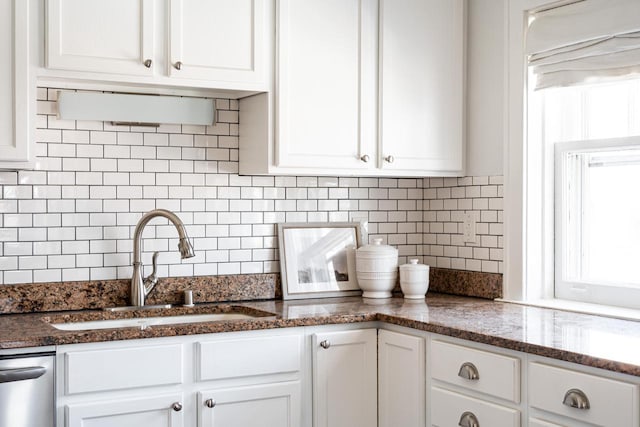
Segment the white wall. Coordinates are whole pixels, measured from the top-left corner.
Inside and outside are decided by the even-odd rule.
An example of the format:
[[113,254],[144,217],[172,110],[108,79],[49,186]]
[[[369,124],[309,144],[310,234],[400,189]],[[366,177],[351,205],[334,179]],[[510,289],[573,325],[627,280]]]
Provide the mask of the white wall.
[[468,81],[467,166],[466,174],[470,176],[489,175],[503,175],[504,115],[505,111],[504,81],[505,77],[505,42],[506,26],[505,18],[506,0],[468,0],[468,14],[467,77]]

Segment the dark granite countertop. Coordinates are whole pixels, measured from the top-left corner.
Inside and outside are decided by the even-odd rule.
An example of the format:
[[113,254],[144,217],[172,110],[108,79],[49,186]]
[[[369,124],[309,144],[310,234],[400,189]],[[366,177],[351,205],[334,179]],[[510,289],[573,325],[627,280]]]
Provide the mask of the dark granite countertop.
[[383,300],[370,300],[357,297],[288,301],[281,300],[230,303],[202,304],[192,308],[179,307],[165,310],[164,315],[212,313],[234,310],[262,316],[247,320],[235,320],[159,326],[79,331],[60,331],[49,324],[69,321],[157,316],[159,311],[127,312],[110,313],[99,310],[0,315],[0,349],[6,349],[131,339],[290,327],[379,321],[450,336],[622,373],[640,376],[640,322],[624,320],[466,297],[429,293],[425,300],[411,301],[398,298]]

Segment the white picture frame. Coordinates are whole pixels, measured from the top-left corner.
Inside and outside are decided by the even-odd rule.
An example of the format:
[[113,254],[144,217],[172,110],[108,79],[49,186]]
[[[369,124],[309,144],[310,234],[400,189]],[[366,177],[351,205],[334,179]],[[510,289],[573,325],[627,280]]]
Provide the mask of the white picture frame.
[[366,238],[363,224],[358,222],[329,222],[325,223],[278,223],[278,234],[283,295],[283,300],[347,296],[362,294],[356,279],[355,251]]

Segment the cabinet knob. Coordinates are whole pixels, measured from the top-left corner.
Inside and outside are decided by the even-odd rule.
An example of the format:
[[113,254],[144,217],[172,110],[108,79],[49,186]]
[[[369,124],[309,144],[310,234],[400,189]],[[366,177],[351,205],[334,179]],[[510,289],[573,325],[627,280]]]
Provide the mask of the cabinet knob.
[[479,380],[480,378],[478,370],[475,365],[469,362],[466,362],[461,365],[458,374],[459,377],[469,380]]
[[324,349],[328,349],[331,345],[329,341],[325,340],[324,339],[321,343],[320,341],[320,346]]
[[145,67],[150,68],[151,68],[152,64],[152,60],[150,59],[146,59],[143,63]]
[[571,389],[566,392],[563,400],[563,404],[570,407],[583,410],[586,410],[590,409],[590,403],[588,398],[584,392],[578,389]]
[[216,405],[216,401],[212,398],[208,398],[204,403],[206,407],[210,408],[214,408]]
[[384,158],[384,159],[386,162],[391,164],[392,163],[396,160],[395,159],[392,155],[389,155]]
[[181,61],[178,61],[173,64],[173,65],[176,70],[181,70],[182,66],[183,65]]
[[183,407],[181,403],[180,402],[176,402],[172,404],[172,409],[177,412],[181,411]]
[[370,158],[370,156],[366,154],[362,156],[361,155],[360,159],[362,162],[367,163],[369,162]]
[[476,416],[471,412],[464,412],[461,417],[458,424],[459,427],[480,427],[479,421],[478,420]]

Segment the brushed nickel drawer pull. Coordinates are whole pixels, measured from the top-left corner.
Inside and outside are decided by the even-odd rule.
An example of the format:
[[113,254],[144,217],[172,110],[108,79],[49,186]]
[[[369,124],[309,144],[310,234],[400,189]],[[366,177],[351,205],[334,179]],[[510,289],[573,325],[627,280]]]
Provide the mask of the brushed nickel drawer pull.
[[588,398],[584,392],[578,389],[571,389],[566,392],[563,400],[563,404],[570,407],[583,410],[586,410],[590,409],[590,403]]
[[467,412],[469,411],[463,413],[458,424],[459,427],[480,427],[479,421],[478,420],[476,416],[471,412]]
[[470,380],[479,380],[480,378],[478,370],[475,365],[470,362],[466,362],[461,365],[458,375],[459,377]]
[[143,63],[145,67],[150,68],[151,68],[152,64],[152,60],[150,59],[148,59],[143,62]]
[[181,411],[183,407],[181,403],[180,402],[176,402],[172,404],[172,409],[177,412]]
[[212,398],[208,399],[204,402],[204,403],[206,407],[210,408],[214,408],[216,405],[216,401]]
[[321,343],[320,341],[320,346],[324,349],[328,349],[331,345],[329,341],[325,340],[324,339]]

